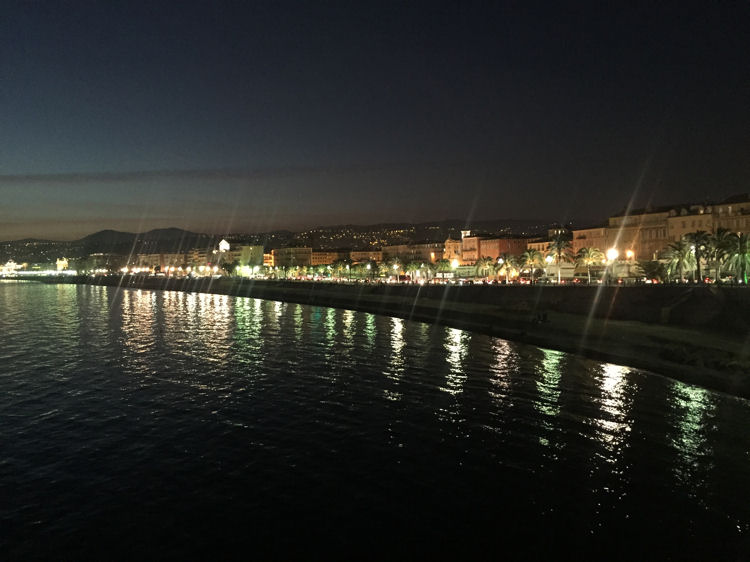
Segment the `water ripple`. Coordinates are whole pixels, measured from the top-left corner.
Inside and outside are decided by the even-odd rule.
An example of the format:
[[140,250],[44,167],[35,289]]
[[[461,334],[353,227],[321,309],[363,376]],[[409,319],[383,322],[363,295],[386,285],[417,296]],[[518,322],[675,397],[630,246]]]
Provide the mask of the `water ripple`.
[[226,556],[250,540],[250,553],[275,559],[315,552],[360,554],[367,559],[380,547],[407,557],[478,551],[484,554],[519,548],[530,558],[574,548],[585,559],[616,548],[617,555],[643,558],[646,543],[669,545],[644,557],[730,559],[747,550],[750,517],[745,498],[750,494],[750,406],[748,402],[626,368],[453,329],[347,311],[225,296],[107,289],[96,286],[0,285],[0,385],[0,543],[6,558],[200,558],[216,557],[216,544]]

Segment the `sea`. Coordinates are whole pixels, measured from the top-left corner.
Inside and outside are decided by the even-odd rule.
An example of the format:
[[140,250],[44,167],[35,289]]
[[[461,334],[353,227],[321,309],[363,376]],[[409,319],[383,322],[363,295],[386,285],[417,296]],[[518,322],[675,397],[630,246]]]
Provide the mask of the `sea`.
[[470,560],[750,560],[750,401],[679,382],[653,373],[451,328],[347,310],[220,295],[74,285],[0,282],[0,560],[206,560],[210,559],[399,560],[447,559]]

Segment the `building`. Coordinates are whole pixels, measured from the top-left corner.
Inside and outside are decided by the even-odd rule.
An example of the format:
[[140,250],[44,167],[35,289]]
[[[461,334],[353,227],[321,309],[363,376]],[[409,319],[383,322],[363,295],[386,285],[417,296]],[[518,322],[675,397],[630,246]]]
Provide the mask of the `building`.
[[461,263],[469,265],[475,264],[478,259],[483,258],[490,258],[496,261],[502,254],[508,254],[516,256],[522,254],[527,248],[528,242],[528,238],[508,237],[494,237],[494,238],[475,236],[468,236],[462,239]]
[[478,242],[478,247],[479,257],[489,257],[496,261],[502,254],[518,255],[522,254],[526,249],[527,245],[527,238],[521,238],[501,237],[503,238],[480,238]]
[[595,248],[605,252],[608,247],[607,228],[607,224],[601,224],[601,225],[578,229],[573,229],[572,250],[575,254],[583,248]]
[[533,251],[538,251],[543,254],[547,253],[549,249],[551,241],[545,238],[539,238],[537,239],[529,240],[526,245],[527,249]]
[[205,266],[209,264],[209,254],[207,250],[203,249],[197,249],[193,248],[187,252],[187,261],[188,265],[194,269],[200,266]]
[[403,259],[409,255],[409,244],[401,244],[399,245],[391,245],[383,246],[382,250],[383,258],[386,261],[393,259]]
[[174,268],[174,270],[185,270],[191,266],[190,253],[148,253],[144,254],[137,254],[134,264],[129,264],[140,269],[157,270],[166,272]]
[[444,253],[444,244],[435,242],[424,242],[426,243],[413,244],[410,246],[411,252],[411,261],[435,263],[441,259]]
[[667,229],[670,242],[675,242],[687,234],[699,231],[712,233],[721,228],[734,232],[750,232],[750,195],[738,195],[729,198],[718,204],[702,204],[676,207],[670,210],[667,220]]
[[719,228],[725,228],[733,232],[742,232],[746,233],[750,232],[750,195],[746,194],[742,194],[728,198],[718,205],[714,205],[711,209],[711,213],[713,217],[713,226],[712,231],[714,232]]
[[461,257],[460,262],[465,265],[473,265],[481,257],[480,252],[480,237],[476,236],[466,236],[462,238]]
[[118,272],[126,265],[127,257],[119,254],[109,253],[93,253],[78,262],[78,266],[81,271],[100,273],[111,272]]
[[273,260],[274,267],[289,267],[308,266],[312,265],[312,248],[308,247],[290,247],[286,248],[281,248],[272,250]]
[[575,230],[573,234],[573,250],[577,251],[583,247],[594,247],[603,251],[616,250],[620,257],[627,257],[632,260],[656,260],[669,245],[696,231],[703,231],[713,233],[720,228],[725,228],[733,232],[750,232],[750,195],[742,194],[729,197],[720,203],[684,204],[644,208],[625,211],[611,216],[605,225]]
[[250,267],[264,265],[264,247],[259,245],[242,245],[237,247],[238,253],[239,254],[238,259],[240,266],[246,266]]
[[366,250],[364,251],[350,251],[349,257],[353,263],[358,263],[372,261],[379,263],[383,261],[383,250]]
[[456,259],[460,264],[462,260],[462,241],[448,238],[445,242],[444,245],[443,259],[446,259],[452,262]]
[[616,249],[620,256],[629,255],[638,260],[652,260],[657,258],[659,254],[669,243],[667,219],[670,213],[670,207],[640,209],[611,216],[608,221],[606,246],[602,250]]
[[[313,251],[311,257],[311,265],[315,266],[320,265],[328,265],[333,263],[339,260],[344,258],[341,257],[342,253],[337,251]],[[348,252],[343,254],[348,258]]]
[[444,243],[426,242],[425,243],[405,244],[400,245],[384,246],[382,250],[382,256],[384,260],[395,258],[408,262],[434,263],[443,258],[444,250]]
[[14,274],[24,266],[21,265],[12,260],[10,260],[3,265],[0,265],[0,275]]

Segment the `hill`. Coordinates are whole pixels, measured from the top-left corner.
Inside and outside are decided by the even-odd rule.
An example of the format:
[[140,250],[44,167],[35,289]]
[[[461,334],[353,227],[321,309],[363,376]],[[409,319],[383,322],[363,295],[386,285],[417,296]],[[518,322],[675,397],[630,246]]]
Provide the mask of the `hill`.
[[87,236],[77,241],[70,243],[71,249],[81,249],[85,254],[98,253],[124,254],[137,253],[172,253],[186,250],[190,248],[210,245],[215,238],[205,234],[188,231],[177,228],[152,229],[143,233],[132,233],[109,230],[104,230]]

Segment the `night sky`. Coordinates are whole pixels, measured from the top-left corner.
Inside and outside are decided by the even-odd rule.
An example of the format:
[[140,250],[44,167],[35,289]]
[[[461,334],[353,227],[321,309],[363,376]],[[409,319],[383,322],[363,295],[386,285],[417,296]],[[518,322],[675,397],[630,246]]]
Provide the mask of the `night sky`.
[[0,29],[0,240],[28,237],[71,239],[105,228],[133,231],[172,226],[213,233],[245,232],[346,223],[504,218],[601,220],[633,201],[638,205],[716,199],[750,191],[750,3],[632,2],[577,4],[551,10],[542,3],[387,2],[109,2],[3,2]]

